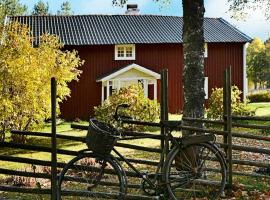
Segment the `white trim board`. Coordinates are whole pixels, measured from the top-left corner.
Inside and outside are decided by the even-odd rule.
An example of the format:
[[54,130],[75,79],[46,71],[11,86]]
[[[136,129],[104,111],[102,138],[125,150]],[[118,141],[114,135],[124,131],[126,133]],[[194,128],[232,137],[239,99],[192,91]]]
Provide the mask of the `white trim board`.
[[102,82],[107,81],[113,79],[121,74],[126,72],[132,69],[135,69],[149,75],[154,77],[155,79],[159,79],[161,78],[160,74],[148,69],[137,64],[133,63],[133,64],[128,65],[125,67],[111,74],[110,74],[107,76],[97,80],[97,82]]

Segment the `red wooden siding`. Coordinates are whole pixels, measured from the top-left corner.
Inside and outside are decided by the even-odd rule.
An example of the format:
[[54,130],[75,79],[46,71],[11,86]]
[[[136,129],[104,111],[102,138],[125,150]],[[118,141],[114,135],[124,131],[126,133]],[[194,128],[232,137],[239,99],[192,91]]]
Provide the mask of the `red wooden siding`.
[[236,85],[240,88],[239,89],[243,90],[243,44],[235,43],[212,43],[208,44],[208,58],[205,59],[205,76],[208,77],[209,94],[209,98],[211,94],[211,89],[217,87],[223,87],[223,83],[224,71],[227,67],[231,66],[232,68],[232,85]]
[[[61,104],[60,108],[63,118],[70,120],[77,118],[84,119],[88,119],[90,115],[93,116],[93,107],[101,104],[101,83],[97,83],[96,79],[103,74],[111,72],[113,69],[122,67],[132,63],[135,63],[142,66],[157,72],[164,68],[168,68],[169,74],[169,111],[173,113],[179,113],[182,108],[182,69],[183,61],[182,44],[161,44],[157,45],[153,44],[141,44],[136,46],[136,60],[130,61],[114,61],[114,45],[86,46],[70,46],[66,49],[76,49],[79,53],[80,57],[86,62],[82,68],[83,72],[78,83],[74,81],[70,84],[71,96]],[[243,76],[242,75],[242,54],[243,44],[237,43],[228,44],[220,43],[216,43],[214,44],[208,44],[208,57],[205,61],[206,67],[206,74],[209,78],[209,92],[213,86],[222,86],[223,72],[226,67],[231,65],[233,70],[233,82],[242,89]],[[158,100],[160,95],[159,88],[160,83],[158,81]]]

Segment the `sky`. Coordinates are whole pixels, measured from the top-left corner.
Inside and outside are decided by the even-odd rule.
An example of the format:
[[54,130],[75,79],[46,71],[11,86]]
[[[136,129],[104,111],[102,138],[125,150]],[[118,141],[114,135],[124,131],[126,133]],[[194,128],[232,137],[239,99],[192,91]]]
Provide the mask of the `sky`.
[[[221,17],[227,21],[252,38],[257,37],[261,38],[264,41],[270,37],[270,19],[267,21],[262,11],[258,9],[254,11],[252,10],[249,15],[243,20],[239,21],[230,17],[228,0],[205,0],[205,17],[212,17],[219,18]],[[118,7],[112,6],[112,0],[70,0],[72,10],[76,15],[85,14],[124,14],[126,7]],[[171,0],[169,5],[154,2],[154,0],[129,0],[128,3],[133,3],[137,4],[140,10],[140,14],[164,15],[177,16],[182,16],[183,12],[182,11],[182,0]],[[56,14],[64,0],[45,0],[43,1],[48,2],[49,6],[50,13]],[[22,3],[28,6],[28,10],[32,10],[34,4],[39,0],[20,0],[21,4]]]

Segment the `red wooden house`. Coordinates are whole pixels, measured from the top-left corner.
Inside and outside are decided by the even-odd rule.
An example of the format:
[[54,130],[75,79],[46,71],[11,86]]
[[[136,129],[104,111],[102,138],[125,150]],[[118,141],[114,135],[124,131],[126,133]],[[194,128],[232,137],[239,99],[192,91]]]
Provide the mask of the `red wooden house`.
[[[113,92],[124,86],[134,83],[140,82],[144,85],[145,95],[153,99],[159,99],[159,88],[160,70],[167,67],[169,74],[169,111],[173,113],[181,112],[183,104],[182,74],[183,64],[182,31],[183,21],[182,17],[168,16],[138,15],[79,15],[77,16],[23,16],[11,17],[6,20],[18,21],[22,23],[28,24],[34,36],[38,36],[45,33],[55,34],[59,36],[66,49],[77,49],[81,58],[86,61],[82,68],[83,72],[79,79],[79,83],[75,81],[70,84],[71,92],[71,97],[61,104],[61,111],[63,118],[71,120],[75,118],[88,119],[93,113],[93,107],[101,104]],[[204,23],[205,49],[205,82],[206,100],[214,87],[222,87],[223,79],[223,72],[226,67],[232,66],[232,82],[246,93],[246,65],[245,61],[246,53],[246,43],[252,39],[240,31],[221,18],[205,18]],[[38,37],[34,43],[38,44]]]

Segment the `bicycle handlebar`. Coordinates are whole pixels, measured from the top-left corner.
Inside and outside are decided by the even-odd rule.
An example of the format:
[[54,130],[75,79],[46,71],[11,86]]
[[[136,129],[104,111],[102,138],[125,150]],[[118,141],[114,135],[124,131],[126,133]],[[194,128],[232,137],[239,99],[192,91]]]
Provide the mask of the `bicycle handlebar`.
[[122,121],[124,119],[125,121],[125,119],[129,120],[133,120],[133,118],[129,116],[121,115],[118,114],[118,110],[121,108],[128,108],[131,106],[128,104],[119,104],[116,108],[114,116],[114,119],[117,121]]
[[158,123],[154,122],[150,122],[134,121],[134,118],[130,117],[131,116],[120,115],[118,114],[118,110],[121,108],[125,108],[125,109],[130,107],[130,105],[128,104],[119,104],[116,108],[114,115],[114,119],[117,121],[121,121],[126,122],[133,124],[142,125],[151,126],[155,126],[159,127],[163,126],[172,130],[181,130],[182,121],[169,121],[168,120],[161,122]]

